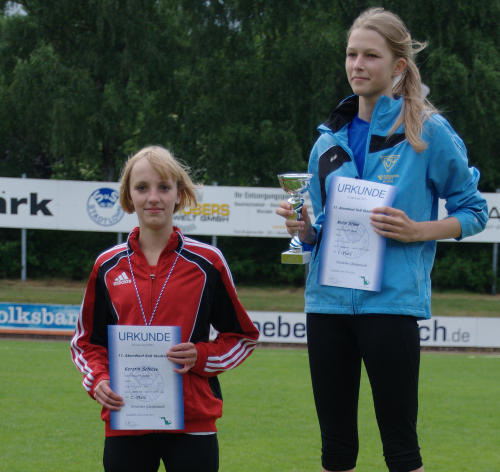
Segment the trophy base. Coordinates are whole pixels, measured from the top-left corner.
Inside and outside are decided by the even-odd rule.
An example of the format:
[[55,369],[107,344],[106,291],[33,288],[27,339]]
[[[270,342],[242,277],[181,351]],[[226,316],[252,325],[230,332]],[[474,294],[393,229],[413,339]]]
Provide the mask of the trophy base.
[[306,264],[310,262],[311,258],[311,251],[300,252],[300,253],[290,251],[286,251],[281,254],[281,264]]

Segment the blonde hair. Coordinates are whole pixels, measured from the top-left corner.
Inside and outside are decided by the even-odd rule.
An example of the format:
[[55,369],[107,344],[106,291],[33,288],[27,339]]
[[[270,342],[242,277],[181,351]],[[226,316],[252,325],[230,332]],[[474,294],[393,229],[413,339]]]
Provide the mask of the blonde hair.
[[175,159],[171,152],[160,146],[149,146],[142,149],[128,159],[125,164],[121,173],[120,194],[120,202],[122,207],[125,212],[130,213],[134,212],[130,191],[130,179],[133,166],[141,159],[146,159],[160,176],[165,179],[170,177],[176,182],[180,197],[180,202],[175,205],[174,209],[174,213],[186,207],[195,207],[197,203],[196,188],[188,174],[189,168]]
[[352,25],[348,33],[348,39],[353,30],[362,28],[375,31],[384,38],[395,59],[402,58],[406,60],[406,66],[399,79],[393,85],[393,93],[402,97],[404,101],[400,114],[389,132],[391,135],[403,122],[405,126],[405,135],[411,145],[417,152],[421,152],[427,148],[427,144],[422,140],[423,124],[430,115],[437,112],[436,108],[426,99],[422,95],[422,85],[420,73],[414,59],[417,53],[426,47],[427,43],[412,40],[410,33],[399,16],[382,8],[378,7],[368,9],[359,15]]

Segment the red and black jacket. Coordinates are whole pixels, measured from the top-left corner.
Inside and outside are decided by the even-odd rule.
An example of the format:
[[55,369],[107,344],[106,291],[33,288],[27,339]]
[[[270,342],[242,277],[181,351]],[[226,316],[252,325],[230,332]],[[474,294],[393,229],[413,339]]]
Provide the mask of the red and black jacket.
[[[185,432],[205,432],[216,431],[215,420],[222,415],[222,397],[217,375],[238,365],[250,355],[256,344],[259,334],[239,300],[226,262],[221,252],[213,246],[185,237],[178,228],[174,226],[174,230],[155,267],[150,267],[140,248],[138,240],[139,228],[135,228],[130,234],[127,243],[115,246],[99,255],[91,272],[71,346],[73,362],[84,375],[83,386],[93,398],[95,385],[104,379],[109,379],[107,343],[107,326],[111,324],[132,325],[145,325],[133,280],[135,280],[148,324],[163,285],[174,263],[176,263],[162,294],[151,325],[181,326],[181,342],[195,343],[198,355],[196,365],[183,376],[184,410]],[[106,436],[144,434],[149,431],[123,431],[111,430],[109,410],[103,408],[101,415],[106,424]],[[211,325],[218,333],[214,341],[209,339]],[[133,277],[129,266],[129,256],[133,271]]]

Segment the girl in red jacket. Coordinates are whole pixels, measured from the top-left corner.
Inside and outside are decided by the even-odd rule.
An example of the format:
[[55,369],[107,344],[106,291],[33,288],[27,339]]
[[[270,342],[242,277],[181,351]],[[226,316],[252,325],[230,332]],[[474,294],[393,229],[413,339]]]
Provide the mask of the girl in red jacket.
[[[73,361],[84,376],[83,385],[91,397],[103,406],[101,416],[106,426],[103,462],[106,471],[157,471],[162,459],[169,472],[218,471],[218,447],[215,422],[222,414],[222,397],[217,375],[238,365],[253,351],[258,338],[258,332],[238,299],[227,263],[218,248],[185,237],[173,223],[173,214],[182,208],[196,205],[195,188],[184,167],[164,147],[152,146],[143,149],[127,161],[121,177],[120,201],[124,211],[137,214],[139,225],[129,235],[126,243],[112,247],[98,256],[90,276],[71,346]],[[119,411],[124,404],[124,399],[110,388],[109,375],[107,326],[112,324],[151,326],[180,326],[182,340],[167,352],[167,359],[179,366],[175,371],[183,375],[184,429],[179,431],[112,430],[110,424],[110,411]],[[209,341],[211,325],[218,332],[216,339]]]

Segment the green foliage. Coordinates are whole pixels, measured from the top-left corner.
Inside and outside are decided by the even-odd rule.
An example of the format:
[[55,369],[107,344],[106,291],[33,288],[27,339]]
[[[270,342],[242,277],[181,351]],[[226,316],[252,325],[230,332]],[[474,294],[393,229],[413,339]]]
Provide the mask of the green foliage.
[[[145,144],[158,143],[169,147],[192,167],[198,180],[226,185],[274,185],[274,175],[279,171],[304,169],[318,123],[325,119],[333,105],[349,91],[344,71],[345,33],[356,15],[375,1],[334,2],[304,1],[276,2],[237,0],[210,3],[202,0],[143,2],[139,0],[76,2],[69,0],[18,0],[26,14],[1,17],[0,32],[0,169],[4,175],[79,179],[115,180],[125,157]],[[498,75],[499,54],[494,41],[499,3],[482,1],[480,7],[467,1],[424,1],[417,4],[396,0],[379,2],[403,16],[415,38],[430,42],[420,59],[423,79],[431,87],[431,99],[446,113],[469,146],[472,162],[483,171],[482,189],[492,191],[498,184],[500,170],[495,158],[495,137],[498,126]],[[483,124],[471,128],[470,122]]]
[[491,289],[493,280],[492,263],[492,254],[491,245],[468,243],[457,244],[451,243],[440,243],[438,247],[437,255],[432,274],[433,287],[442,290],[459,289],[482,293],[489,292]]
[[[28,230],[27,235],[28,250],[27,273],[30,278],[53,278],[86,281],[97,254],[117,243],[117,236],[113,233]],[[280,254],[288,248],[288,240],[280,238],[261,238],[217,237],[217,245],[222,251],[230,266],[235,282],[241,284],[284,286],[304,286],[306,269],[302,266],[280,264]],[[490,293],[493,281],[492,264],[492,250],[490,244],[459,243],[439,243],[432,275],[433,288],[440,290],[464,290],[482,293]],[[0,276],[7,278],[18,278],[20,273],[20,230],[0,229]],[[196,239],[211,243],[210,237],[196,237]],[[500,276],[496,286],[500,287]]]
[[9,240],[2,238],[0,242],[0,277],[5,278],[19,277],[21,268],[21,254],[20,231],[16,231],[18,234],[18,240]]
[[[95,259],[100,252],[116,243],[117,237],[115,233],[102,233],[36,230],[27,230],[27,273],[29,278],[54,278],[72,280],[87,280]],[[18,278],[20,274],[20,265],[21,251],[20,246],[21,230],[0,229],[0,274],[7,278]]]
[[[17,0],[26,14],[0,15],[0,175],[18,177],[88,180],[116,180],[126,157],[148,143],[167,146],[191,167],[195,181],[208,184],[256,186],[277,186],[275,175],[286,170],[305,171],[309,150],[317,135],[316,127],[338,101],[350,92],[344,70],[346,33],[353,19],[366,7],[380,5],[393,10],[405,20],[414,38],[430,44],[417,58],[424,82],[431,88],[430,98],[444,113],[467,144],[471,163],[481,170],[480,190],[491,192],[500,186],[500,165],[497,157],[499,118],[499,54],[496,42],[500,3],[483,0],[424,0],[420,2],[359,0],[347,2],[238,0],[213,1],[191,0],[144,2],[140,0],[95,0],[84,2],[69,0]],[[226,239],[221,243],[238,281],[274,280],[278,283],[301,284],[304,276],[299,268],[283,267],[275,262],[286,245],[284,241]],[[92,249],[81,249],[79,235],[67,233],[57,237],[58,243],[78,247],[78,255],[62,264],[62,250],[47,257],[30,249],[29,269],[38,275],[60,271],[75,279],[93,259]],[[459,273],[446,269],[462,260],[457,250],[457,260],[439,261],[433,275],[437,286],[460,288],[460,280],[473,290],[486,290],[489,270],[475,271],[467,260]],[[3,246],[2,253],[16,251],[14,246]],[[2,269],[6,274],[16,270],[14,266]],[[0,0],[1,13],[9,2]],[[93,252],[107,246],[96,245]]]
[[234,237],[224,237],[217,240],[218,247],[222,250],[230,266],[234,279],[237,284],[275,285],[289,285],[300,286],[304,284],[305,278],[305,266],[285,265],[280,264],[281,252],[287,250],[289,241],[285,239],[280,239],[251,238],[245,239]]

